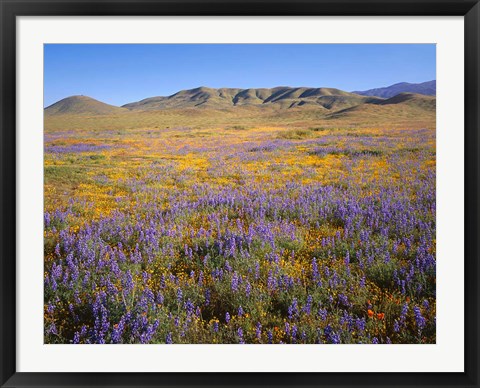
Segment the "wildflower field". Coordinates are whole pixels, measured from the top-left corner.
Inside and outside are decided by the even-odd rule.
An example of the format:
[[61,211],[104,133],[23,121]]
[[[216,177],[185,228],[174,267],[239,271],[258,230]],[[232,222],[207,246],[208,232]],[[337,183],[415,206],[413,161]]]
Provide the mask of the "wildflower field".
[[209,116],[186,114],[182,120],[146,114],[138,125],[133,115],[119,118],[46,119],[44,158],[44,343],[160,343],[337,344],[436,343],[436,263],[435,126],[410,123],[411,118],[396,126],[347,123],[343,121],[318,122],[314,119],[289,123],[271,118],[265,124],[249,119],[217,123]]

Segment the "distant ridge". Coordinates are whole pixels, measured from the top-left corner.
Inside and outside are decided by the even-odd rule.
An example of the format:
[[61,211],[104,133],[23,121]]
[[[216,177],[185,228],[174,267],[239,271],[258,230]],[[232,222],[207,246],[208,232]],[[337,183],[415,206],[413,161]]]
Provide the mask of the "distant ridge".
[[315,106],[328,110],[342,109],[371,101],[373,99],[333,88],[283,87],[251,89],[224,88],[215,89],[204,87],[180,91],[170,96],[161,96],[148,98],[137,102],[127,104],[122,107],[134,110],[148,110],[181,109],[198,107],[223,108],[238,106],[264,106],[269,105],[281,108],[289,108],[306,105]]
[[80,96],[73,96],[65,98],[49,106],[44,110],[46,115],[110,115],[112,114],[128,112],[126,109],[107,104],[87,96],[78,95]]
[[426,82],[422,83],[408,83],[404,82],[395,84],[387,87],[377,88],[364,91],[357,91],[351,92],[359,95],[368,96],[372,96],[384,98],[390,98],[395,96],[401,93],[413,93],[431,96],[436,96],[436,80]]

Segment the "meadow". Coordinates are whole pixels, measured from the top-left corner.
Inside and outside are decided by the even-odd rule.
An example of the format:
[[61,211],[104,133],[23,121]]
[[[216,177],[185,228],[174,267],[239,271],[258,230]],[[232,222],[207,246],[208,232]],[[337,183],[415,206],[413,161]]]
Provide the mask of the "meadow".
[[299,111],[291,116],[260,118],[255,113],[178,114],[174,112],[85,117],[49,117],[45,122],[44,196],[44,343],[158,343],[341,344],[436,343],[436,254],[435,137],[434,116],[426,119],[413,115],[398,117],[394,124],[388,119],[340,117],[328,120]]

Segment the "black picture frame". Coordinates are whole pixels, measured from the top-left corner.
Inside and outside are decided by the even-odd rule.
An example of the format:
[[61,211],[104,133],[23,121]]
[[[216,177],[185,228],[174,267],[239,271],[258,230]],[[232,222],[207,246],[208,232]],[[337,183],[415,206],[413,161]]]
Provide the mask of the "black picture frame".
[[[255,386],[307,386],[330,387],[377,386],[416,387],[431,386],[454,387],[478,387],[479,349],[479,228],[478,186],[479,182],[479,137],[480,85],[479,81],[480,31],[480,6],[477,0],[299,0],[242,0],[225,1],[207,0],[103,0],[99,1],[83,0],[0,0],[1,24],[1,80],[0,115],[1,119],[0,164],[1,183],[0,200],[1,205],[0,242],[1,251],[0,358],[0,382],[2,387],[85,387],[120,387]],[[427,15],[463,16],[465,21],[465,247],[465,373],[459,373],[18,373],[16,369],[16,142],[16,16],[32,16],[171,15],[236,15],[240,16],[265,15],[333,15],[348,16]]]

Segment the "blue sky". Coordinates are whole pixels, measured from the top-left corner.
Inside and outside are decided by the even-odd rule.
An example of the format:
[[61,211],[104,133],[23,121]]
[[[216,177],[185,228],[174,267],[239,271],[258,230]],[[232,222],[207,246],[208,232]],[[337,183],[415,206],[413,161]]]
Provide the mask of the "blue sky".
[[47,44],[44,49],[45,56],[44,65],[44,105],[46,106],[71,95],[86,95],[114,105],[120,105],[153,96],[170,95],[180,90],[204,86],[215,88],[224,87],[249,88],[287,86],[333,87],[348,91],[369,89],[386,86],[400,82],[422,82],[436,79],[436,50],[434,44],[232,44],[160,44],[156,45],[92,44]]

